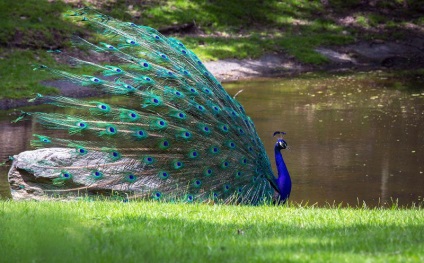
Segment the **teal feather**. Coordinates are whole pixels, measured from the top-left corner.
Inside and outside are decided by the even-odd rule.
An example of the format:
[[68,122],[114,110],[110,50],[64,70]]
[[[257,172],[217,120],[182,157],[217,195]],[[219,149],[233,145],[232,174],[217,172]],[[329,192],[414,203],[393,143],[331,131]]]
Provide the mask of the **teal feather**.
[[92,67],[100,72],[99,76],[73,74],[41,65],[36,69],[48,71],[77,84],[101,90],[111,95],[122,97],[123,104],[107,103],[100,100],[83,100],[57,96],[39,96],[35,99],[60,107],[73,108],[73,115],[37,112],[30,114],[38,123],[46,128],[66,131],[69,135],[62,138],[36,135],[31,144],[36,147],[63,147],[71,149],[74,157],[80,160],[79,165],[70,167],[38,163],[54,177],[52,184],[59,189],[71,189],[77,185],[84,185],[89,189],[108,189],[131,193],[131,197],[168,201],[194,202],[207,200],[256,204],[272,198],[275,184],[269,161],[252,122],[236,99],[229,96],[217,79],[208,71],[198,57],[178,40],[165,37],[152,28],[119,21],[84,7],[70,15],[79,19],[103,36],[103,42],[93,43],[79,37],[72,37],[74,47],[99,53],[110,58],[106,66],[85,59],[71,58],[71,64]]

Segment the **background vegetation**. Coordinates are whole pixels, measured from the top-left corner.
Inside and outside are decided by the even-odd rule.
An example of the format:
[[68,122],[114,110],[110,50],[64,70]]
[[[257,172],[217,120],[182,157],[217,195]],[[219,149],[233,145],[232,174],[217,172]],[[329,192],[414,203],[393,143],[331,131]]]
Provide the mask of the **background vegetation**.
[[256,58],[266,53],[283,52],[304,63],[319,64],[326,63],[327,59],[313,50],[318,46],[341,45],[364,39],[399,39],[415,33],[424,25],[422,2],[409,0],[383,1],[375,0],[371,1],[353,0],[342,1],[272,0],[193,0],[189,1],[175,0],[127,0],[123,1],[77,0],[2,0],[0,4],[0,23],[2,27],[0,34],[0,75],[2,87],[0,91],[0,98],[18,98],[31,96],[35,92],[45,93],[55,90],[43,87],[38,82],[49,77],[42,72],[32,73],[32,65],[40,62],[51,65],[57,62],[45,51],[58,49],[73,52],[69,41],[71,34],[89,35],[88,31],[77,26],[75,22],[63,17],[70,9],[86,6],[93,6],[102,12],[123,20],[151,26],[159,29],[166,33],[175,35],[204,60],[214,60],[228,58]]

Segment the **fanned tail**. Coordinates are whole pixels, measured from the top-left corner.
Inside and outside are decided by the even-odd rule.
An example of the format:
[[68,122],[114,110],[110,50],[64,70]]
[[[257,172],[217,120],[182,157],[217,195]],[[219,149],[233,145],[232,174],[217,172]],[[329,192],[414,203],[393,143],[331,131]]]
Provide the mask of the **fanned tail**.
[[32,145],[39,148],[52,147],[69,148],[68,152],[74,162],[71,166],[45,163],[36,164],[54,177],[54,183],[59,190],[67,185],[71,188],[83,185],[87,187],[131,192],[135,197],[168,200],[203,201],[212,199],[227,202],[234,200],[241,203],[254,204],[272,198],[274,179],[263,145],[257,134],[253,123],[240,104],[226,92],[221,84],[205,67],[199,58],[178,40],[165,37],[152,28],[119,21],[89,8],[85,8],[74,12],[71,16],[77,17],[101,34],[101,41],[96,44],[78,37],[72,39],[76,47],[109,56],[111,62],[103,66],[85,59],[71,58],[72,64],[92,67],[100,72],[102,76],[77,75],[43,66],[38,67],[60,76],[80,85],[91,87],[119,97],[119,104],[95,100],[84,100],[55,96],[39,96],[39,100],[61,107],[72,108],[72,115],[36,112],[31,114],[39,124],[47,128],[68,131],[68,138],[54,138],[36,134]]

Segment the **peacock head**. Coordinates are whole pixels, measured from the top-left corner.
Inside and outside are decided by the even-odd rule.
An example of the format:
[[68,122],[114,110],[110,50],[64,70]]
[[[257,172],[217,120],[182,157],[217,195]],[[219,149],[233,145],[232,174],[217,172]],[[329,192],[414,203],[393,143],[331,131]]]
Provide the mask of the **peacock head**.
[[286,149],[288,148],[288,145],[286,141],[284,140],[283,140],[282,136],[286,134],[285,132],[275,131],[277,132],[274,132],[273,136],[279,135],[278,136],[280,137],[277,140],[276,145],[275,143],[275,148],[279,150]]

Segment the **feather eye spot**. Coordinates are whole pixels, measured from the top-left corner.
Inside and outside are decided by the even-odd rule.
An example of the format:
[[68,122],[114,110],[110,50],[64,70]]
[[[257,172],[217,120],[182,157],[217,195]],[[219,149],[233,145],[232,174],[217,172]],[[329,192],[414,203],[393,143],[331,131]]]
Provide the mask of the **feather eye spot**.
[[169,174],[168,172],[164,171],[160,171],[158,174],[159,178],[164,180],[168,179],[170,175]]
[[164,54],[159,55],[164,59],[165,59],[169,58]]
[[207,176],[207,177],[212,175],[213,174],[213,170],[209,168],[206,168],[204,171],[204,175]]
[[189,72],[185,70],[183,71],[184,75],[189,75]]
[[228,161],[224,161],[223,163],[222,161],[221,168],[225,169],[229,167],[229,162]]
[[146,156],[143,158],[143,162],[146,164],[153,164],[155,161],[156,160],[152,157],[150,156]]
[[194,196],[190,194],[189,193],[186,197],[186,199],[188,202],[192,202],[194,200]]
[[82,154],[86,154],[87,152],[88,151],[83,148],[78,148],[77,152],[78,150],[78,153]]
[[149,82],[151,81],[151,78],[147,77],[144,79]]
[[137,178],[134,174],[130,173],[126,175],[125,178],[126,181],[132,183],[136,181],[137,179]]
[[143,65],[143,67],[148,68],[149,66],[150,65],[146,62],[144,62]]
[[83,122],[79,122],[78,121],[77,126],[81,128],[86,128],[87,126],[87,124]]
[[107,133],[113,135],[117,133],[117,129],[116,128],[112,126],[110,126],[106,127],[106,129]]
[[170,142],[167,140],[162,140],[159,145],[160,149],[165,150],[169,148],[170,146]]
[[156,192],[154,192],[152,196],[154,198],[152,199],[158,200],[162,197],[162,193],[158,191]]
[[235,176],[237,178],[241,178],[242,176],[242,172],[240,171],[236,171]]
[[72,178],[72,174],[67,171],[65,171],[65,170],[61,172],[59,177],[63,180],[68,180]]
[[185,55],[187,54],[187,51],[183,49],[183,50],[180,51]]
[[95,171],[93,172],[92,173],[92,177],[97,180],[103,178],[103,173],[99,171]]
[[112,154],[111,155],[114,157],[119,157],[119,152],[114,151],[110,153]]

